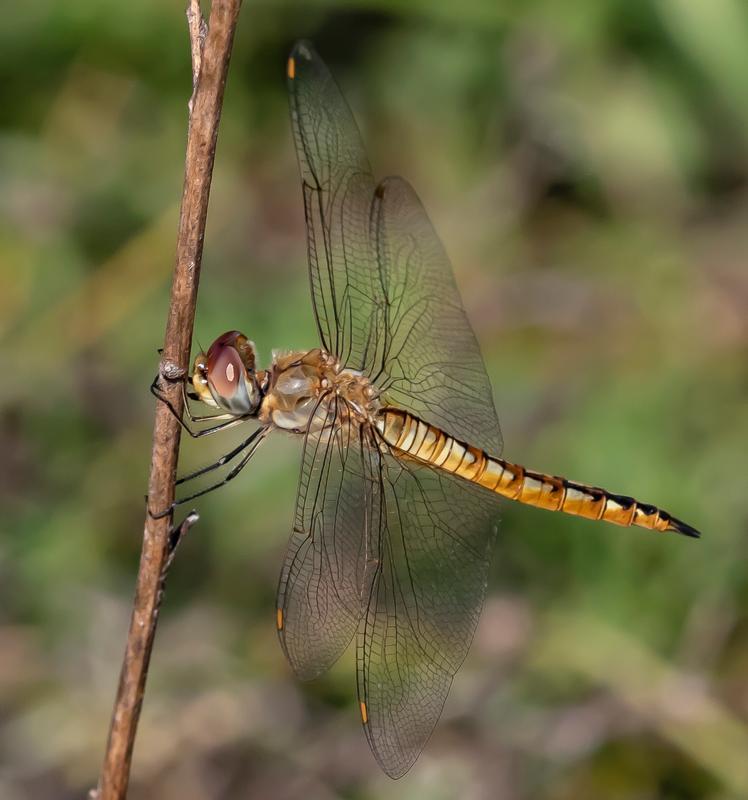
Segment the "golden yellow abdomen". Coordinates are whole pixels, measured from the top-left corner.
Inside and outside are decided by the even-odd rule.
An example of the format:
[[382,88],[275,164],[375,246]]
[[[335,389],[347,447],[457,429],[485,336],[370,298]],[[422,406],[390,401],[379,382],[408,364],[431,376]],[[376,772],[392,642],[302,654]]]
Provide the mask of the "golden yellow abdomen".
[[460,441],[438,428],[401,409],[387,407],[381,410],[375,421],[375,427],[394,455],[413,459],[436,469],[454,474],[461,478],[502,496],[528,505],[624,526],[636,526],[659,531],[672,531],[696,538],[700,535],[698,531],[655,506],[640,503],[631,497],[613,494],[604,489],[585,485],[562,478],[529,470]]

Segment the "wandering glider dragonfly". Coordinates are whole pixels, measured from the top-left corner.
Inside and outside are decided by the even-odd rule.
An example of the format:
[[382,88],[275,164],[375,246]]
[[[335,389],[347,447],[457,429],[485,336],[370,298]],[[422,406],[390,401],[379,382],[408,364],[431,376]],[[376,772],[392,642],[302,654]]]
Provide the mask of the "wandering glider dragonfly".
[[[500,497],[549,510],[617,524],[699,537],[698,531],[659,508],[606,490],[532,470],[501,458],[502,439],[484,363],[456,287],[449,260],[413,188],[400,177],[374,180],[353,116],[326,66],[308,43],[297,43],[288,61],[287,76],[293,134],[302,179],[312,300],[320,342],[314,349],[275,353],[267,370],[257,368],[254,343],[237,331],[226,332],[195,358],[193,372],[185,383],[185,409],[190,422],[209,420],[218,424],[197,431],[181,420],[195,437],[251,421],[260,423],[247,439],[217,462],[181,479],[180,483],[230,463],[234,464],[222,481],[176,502],[186,502],[236,477],[270,433],[281,429],[303,439],[303,456],[293,528],[278,585],[276,620],[281,646],[296,675],[303,680],[319,676],[339,658],[355,635],[359,708],[365,734],[378,763],[392,778],[404,775],[419,756],[439,717],[454,676],[466,656],[482,607]],[[202,400],[214,413],[196,418],[188,400]]]

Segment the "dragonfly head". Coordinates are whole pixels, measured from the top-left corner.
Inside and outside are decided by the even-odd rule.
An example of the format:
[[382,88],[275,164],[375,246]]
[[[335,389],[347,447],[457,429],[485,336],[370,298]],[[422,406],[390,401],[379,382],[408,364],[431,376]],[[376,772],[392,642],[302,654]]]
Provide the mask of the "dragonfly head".
[[199,353],[195,358],[191,382],[200,400],[208,405],[239,416],[254,415],[259,409],[262,399],[262,395],[255,369],[255,345],[238,331],[229,331],[217,338],[211,345],[206,353]]

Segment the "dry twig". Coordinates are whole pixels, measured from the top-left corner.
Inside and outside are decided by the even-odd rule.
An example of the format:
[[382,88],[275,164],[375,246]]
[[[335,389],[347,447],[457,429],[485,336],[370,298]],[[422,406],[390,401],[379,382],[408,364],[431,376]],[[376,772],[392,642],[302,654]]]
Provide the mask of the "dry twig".
[[186,12],[190,37],[193,89],[193,93],[188,104],[188,108],[191,116],[196,88],[201,69],[203,50],[208,30],[208,26],[202,13],[199,0],[190,0]]
[[[190,0],[188,11],[193,70],[193,93],[191,98],[184,184],[180,216],[176,260],[160,373],[164,378],[163,393],[178,411],[182,410],[182,392],[177,379],[185,375],[189,358],[211,178],[225,82],[241,0],[213,0],[207,30],[197,0]],[[154,519],[147,514],[133,609],[117,695],[98,789],[91,794],[100,800],[120,800],[126,796],[133,748],[155,633],[164,580],[180,537],[197,519],[192,514],[175,530],[168,518]],[[156,408],[148,495],[150,508],[159,510],[170,506],[174,498],[174,484],[179,450],[180,426],[165,404],[159,403]]]

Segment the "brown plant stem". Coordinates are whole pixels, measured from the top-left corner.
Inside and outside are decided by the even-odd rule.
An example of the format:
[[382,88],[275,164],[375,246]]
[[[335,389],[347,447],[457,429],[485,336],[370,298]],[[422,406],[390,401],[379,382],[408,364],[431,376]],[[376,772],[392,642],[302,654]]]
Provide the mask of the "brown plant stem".
[[[182,408],[182,394],[178,379],[186,374],[190,351],[211,179],[226,76],[241,0],[213,0],[206,32],[198,0],[191,0],[187,11],[191,46],[194,90],[191,98],[184,181],[172,288],[160,371],[163,394],[179,412]],[[103,765],[98,788],[93,794],[100,800],[120,800],[126,797],[134,742],[142,703],[164,581],[179,538],[196,519],[192,514],[175,530],[168,518],[155,519],[146,513],[142,549],[131,620]],[[174,499],[174,484],[179,450],[180,426],[165,404],[159,402],[156,407],[148,494],[150,510],[169,508]]]

